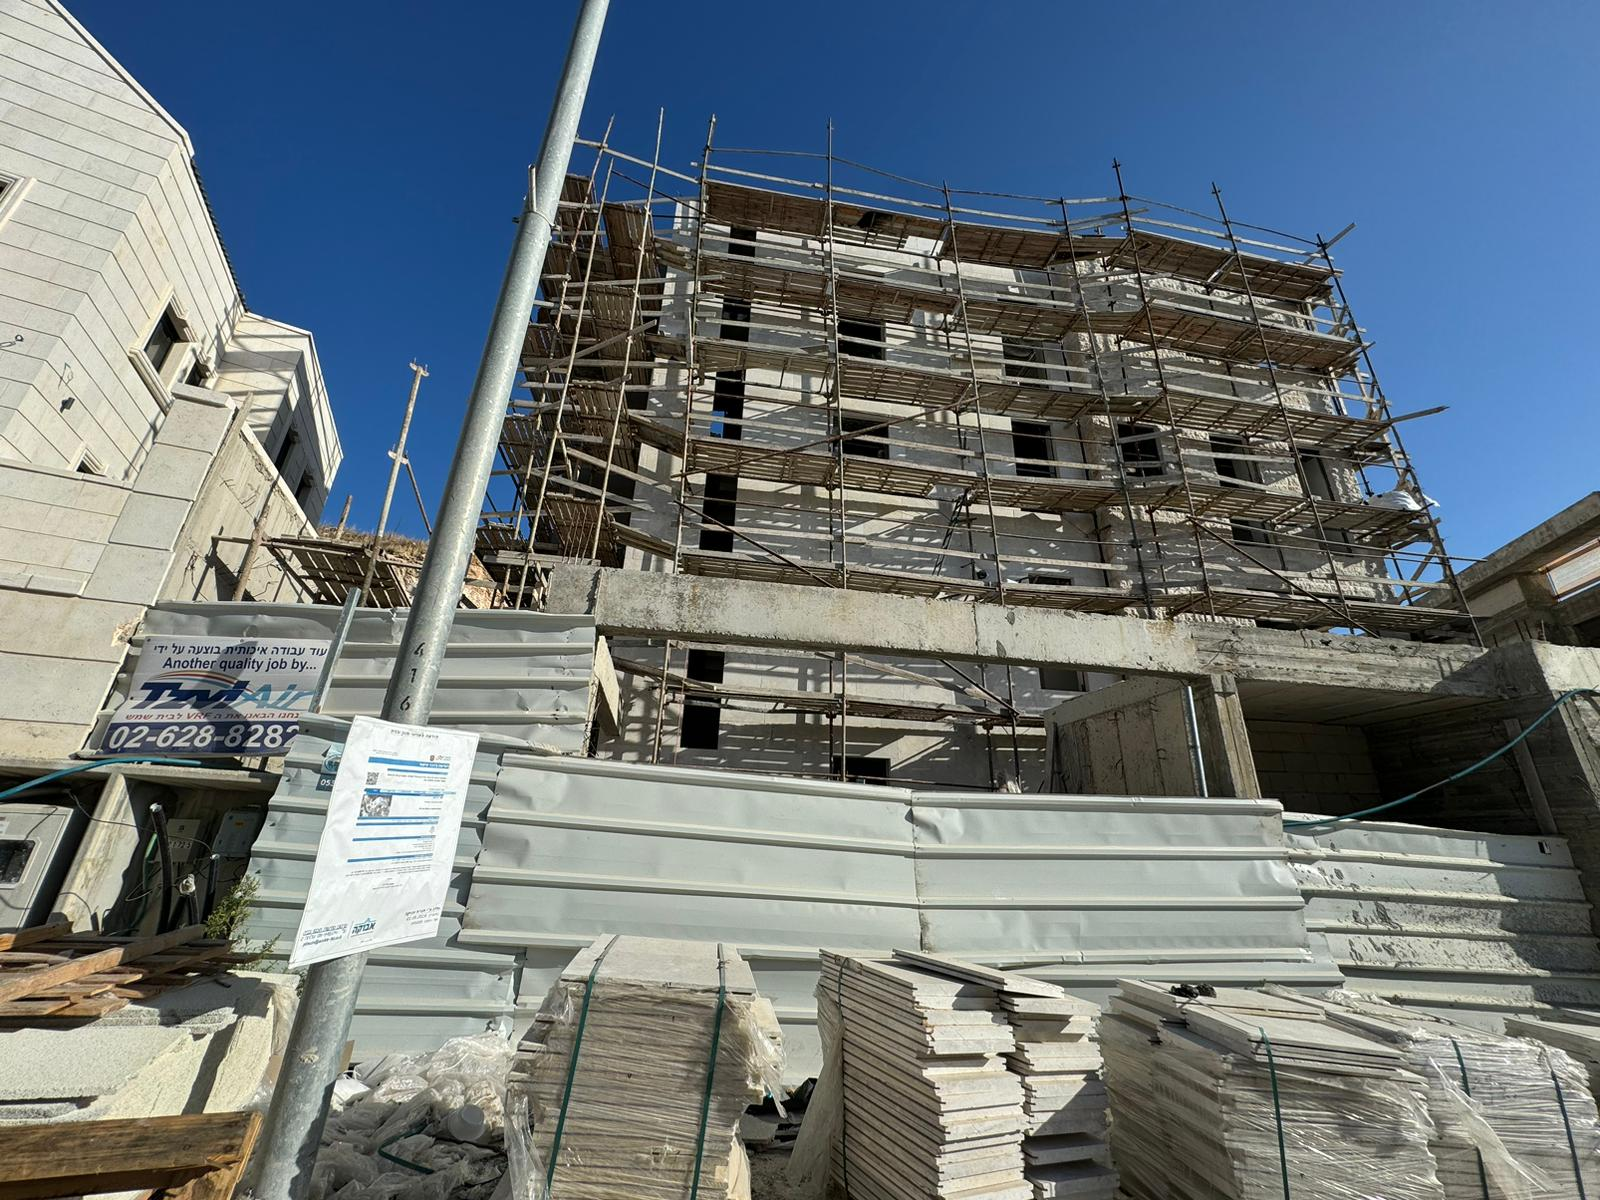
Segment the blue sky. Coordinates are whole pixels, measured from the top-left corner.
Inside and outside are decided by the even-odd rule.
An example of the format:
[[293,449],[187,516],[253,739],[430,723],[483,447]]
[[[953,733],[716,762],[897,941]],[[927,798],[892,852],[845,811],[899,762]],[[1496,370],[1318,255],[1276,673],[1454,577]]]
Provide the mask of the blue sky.
[[[1482,555],[1595,487],[1596,396],[1590,287],[1600,273],[1597,231],[1600,5],[1558,1],[1514,6],[1463,0],[1313,3],[957,3],[651,4],[615,0],[584,118],[592,137],[615,115],[614,142],[649,155],[658,107],[666,107],[666,163],[682,167],[696,154],[713,111],[720,143],[821,151],[831,116],[839,154],[911,176],[1000,191],[1088,197],[1114,191],[1110,160],[1124,162],[1130,191],[1204,210],[1215,180],[1237,218],[1312,236],[1359,224],[1336,251],[1356,313],[1374,342],[1375,364],[1396,411],[1451,406],[1405,429],[1426,490],[1440,502],[1452,553]],[[429,505],[436,504],[566,41],[577,2],[431,4],[342,0],[254,5],[68,0],[74,12],[188,129],[251,308],[315,331],[347,453],[330,509],[355,492],[354,522],[374,522],[413,356],[430,366],[413,432],[413,458]],[[396,526],[420,534],[415,507],[401,492]]]

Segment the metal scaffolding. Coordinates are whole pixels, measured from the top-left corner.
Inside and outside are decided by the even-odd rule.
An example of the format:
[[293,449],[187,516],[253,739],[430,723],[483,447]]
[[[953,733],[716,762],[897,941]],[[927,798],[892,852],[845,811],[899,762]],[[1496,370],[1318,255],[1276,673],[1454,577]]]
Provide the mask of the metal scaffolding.
[[[1078,611],[1356,631],[1370,635],[1452,637],[1471,627],[1450,560],[1375,373],[1328,246],[1237,222],[1214,188],[1215,216],[1129,195],[1115,163],[1115,195],[1074,199],[966,191],[891,176],[835,156],[830,126],[825,154],[713,149],[714,120],[699,159],[684,173],[661,164],[661,125],[649,160],[591,141],[589,171],[568,177],[523,366],[528,398],[512,402],[477,552],[516,604],[538,605],[545,570],[565,562]],[[668,704],[749,702],[826,716],[843,776],[854,717],[977,722],[1016,743],[1035,716],[1018,710],[1010,667],[999,685],[960,675],[980,703],[897,703],[858,692],[852,679],[877,668],[831,655],[826,696],[691,679],[670,645],[635,672],[655,682],[654,758],[660,758]],[[811,177],[772,174],[775,160]]]

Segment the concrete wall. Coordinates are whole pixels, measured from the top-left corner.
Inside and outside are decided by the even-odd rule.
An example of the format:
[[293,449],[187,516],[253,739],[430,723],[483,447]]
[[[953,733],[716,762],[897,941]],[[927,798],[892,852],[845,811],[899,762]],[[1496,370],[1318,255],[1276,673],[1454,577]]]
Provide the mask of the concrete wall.
[[1281,801],[1286,810],[1317,813],[1338,813],[1354,811],[1379,803],[1383,797],[1364,731],[1354,726],[1286,721],[1253,720],[1246,723],[1262,795]]

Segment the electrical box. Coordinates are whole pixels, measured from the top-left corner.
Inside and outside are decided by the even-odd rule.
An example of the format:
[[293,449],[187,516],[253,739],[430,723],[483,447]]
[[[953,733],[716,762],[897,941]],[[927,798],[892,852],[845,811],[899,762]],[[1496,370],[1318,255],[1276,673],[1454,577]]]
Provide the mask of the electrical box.
[[212,843],[214,852],[225,859],[248,858],[265,817],[265,810],[260,808],[237,808],[224,814]]
[[0,930],[13,930],[43,923],[53,912],[60,888],[75,855],[86,819],[77,806],[40,803],[0,803]]
[[190,818],[168,818],[167,825],[171,855],[175,865],[187,867],[206,858],[208,853],[199,840],[203,824],[202,820]]

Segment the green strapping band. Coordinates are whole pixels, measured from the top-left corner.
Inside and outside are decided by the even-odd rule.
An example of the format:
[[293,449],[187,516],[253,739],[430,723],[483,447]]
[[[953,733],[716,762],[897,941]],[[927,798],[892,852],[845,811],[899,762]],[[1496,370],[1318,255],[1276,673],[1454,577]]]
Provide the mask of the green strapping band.
[[547,1167],[546,1186],[546,1196],[547,1200],[551,1190],[571,1094],[574,1082],[591,999],[598,970],[617,939],[614,935],[597,957],[587,979],[572,1051],[562,1097],[561,1105]]
[[1275,1116],[1283,1194],[1284,1200],[1291,1200],[1291,1192],[1284,1127],[1281,1110],[1281,1103],[1274,1055],[1270,1039],[1263,1028],[1258,1027],[1267,1055]]
[[[1463,1091],[1469,1098],[1471,1094],[1467,1068],[1457,1038],[1451,1037],[1451,1041],[1458,1064]],[[1476,1150],[1481,1189],[1484,1200],[1489,1200],[1489,1191],[1487,1185],[1486,1172],[1481,1150]]]
[[1575,1144],[1563,1092],[1555,1071],[1552,1069],[1550,1074],[1564,1125],[1580,1200],[1587,1200],[1581,1173],[1579,1157]]
[[699,1129],[690,1200],[697,1200],[699,1184],[701,1177],[705,1144],[713,1086],[726,998],[725,960],[723,944],[718,943],[718,966],[719,986],[704,1093],[702,1100]]

